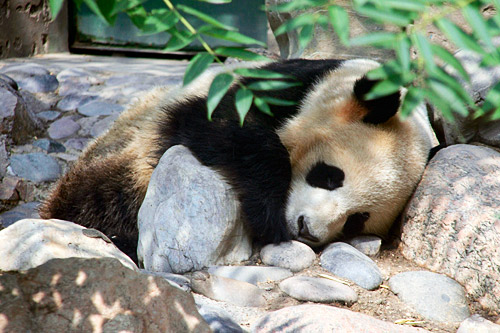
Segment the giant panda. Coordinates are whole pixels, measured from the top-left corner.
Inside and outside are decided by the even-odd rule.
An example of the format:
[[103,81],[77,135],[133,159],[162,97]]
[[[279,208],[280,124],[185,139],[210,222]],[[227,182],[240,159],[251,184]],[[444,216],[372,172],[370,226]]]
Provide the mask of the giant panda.
[[254,91],[255,96],[276,98],[294,102],[293,105],[271,105],[271,114],[262,113],[253,105],[241,127],[234,104],[235,94],[241,85],[247,86],[258,79],[240,76],[215,109],[210,122],[207,118],[206,100],[210,84],[216,74],[229,69],[223,68],[207,72],[187,86],[170,89],[157,88],[129,107],[106,133],[89,146],[70,170],[59,180],[41,208],[40,217],[64,219],[102,231],[124,252],[135,259],[138,235],[137,214],[145,195],[151,174],[164,152],[174,145],[184,145],[205,165],[218,171],[236,191],[244,219],[255,240],[263,244],[295,239],[314,246],[325,244],[342,235],[366,233],[384,236],[412,193],[422,174],[428,160],[429,152],[435,142],[423,108],[417,108],[409,118],[403,120],[398,113],[403,90],[377,99],[366,100],[365,95],[376,83],[364,75],[379,65],[376,61],[362,59],[348,60],[309,60],[297,59],[251,65],[286,75],[299,84],[280,90]]

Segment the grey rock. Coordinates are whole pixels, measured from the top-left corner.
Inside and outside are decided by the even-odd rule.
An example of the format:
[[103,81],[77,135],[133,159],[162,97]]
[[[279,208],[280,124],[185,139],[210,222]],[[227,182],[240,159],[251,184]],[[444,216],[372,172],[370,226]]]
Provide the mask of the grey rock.
[[340,302],[351,304],[355,303],[357,301],[358,297],[355,291],[351,288],[341,283],[322,278],[303,276],[295,276],[282,281],[279,285],[281,290],[293,298],[303,301],[319,302],[323,303]]
[[27,154],[13,154],[11,157],[11,163],[10,167],[16,176],[27,179],[36,183],[55,180],[60,176],[61,168],[55,159],[43,153],[31,153]]
[[37,117],[43,121],[45,122],[49,122],[54,120],[58,118],[60,116],[61,112],[49,110],[50,111],[43,111],[37,114]]
[[316,257],[315,252],[306,244],[293,240],[289,242],[283,242],[277,245],[273,244],[270,244],[263,247],[260,254],[262,262],[267,265],[275,266],[289,269],[293,272],[298,272],[312,265]]
[[169,282],[172,285],[184,291],[189,292],[191,291],[190,280],[190,279],[182,275],[170,273],[160,272],[153,272],[142,269],[140,271],[145,274],[149,275],[158,276],[163,278]]
[[16,81],[20,88],[34,93],[55,91],[58,87],[59,83],[56,77],[49,72],[48,70],[41,66],[36,64],[24,64],[20,65],[9,66],[1,71],[6,74],[7,74]]
[[106,132],[112,125],[117,118],[118,118],[118,114],[116,114],[104,118],[97,121],[93,124],[90,130],[90,135],[95,138]]
[[112,103],[99,101],[92,101],[78,107],[77,110],[80,114],[87,116],[103,116],[110,115],[122,112],[124,109],[124,107],[120,105]]
[[104,82],[99,79],[89,72],[83,69],[79,68],[67,68],[57,73],[57,79],[60,81],[65,81],[69,80],[72,82],[77,82],[93,84],[99,84]]
[[410,305],[421,315],[429,320],[441,322],[459,322],[464,320],[470,316],[464,290],[457,282],[443,275],[426,271],[413,271],[400,273],[390,278],[389,285],[392,291],[397,294],[402,301]]
[[89,142],[89,139],[83,138],[74,138],[67,140],[64,144],[67,148],[81,151],[82,150],[86,147]]
[[80,129],[80,125],[73,120],[71,116],[67,116],[69,117],[64,117],[53,122],[48,129],[48,133],[51,139],[61,139],[69,137],[77,133]]
[[375,262],[365,255],[346,243],[338,242],[330,245],[324,250],[320,258],[322,267],[340,277],[348,279],[352,281],[365,289],[372,290],[378,287],[382,282],[382,275]]
[[92,101],[97,99],[97,96],[91,95],[85,95],[76,93],[74,94],[69,94],[65,96],[57,103],[57,107],[62,111],[69,111],[78,109],[81,106]]
[[214,267],[209,267],[208,272],[214,275],[220,276],[233,279],[250,283],[256,285],[261,282],[282,280],[293,275],[288,269],[276,267],[254,266],[212,266]]
[[78,133],[79,136],[86,137],[91,136],[91,130],[94,125],[100,120],[100,117],[96,116],[92,116],[94,117],[84,117],[77,120],[76,121],[80,126],[81,128]]
[[261,307],[265,306],[266,302],[263,296],[263,291],[254,285],[249,283],[232,279],[210,274],[206,272],[199,271],[194,273],[191,278],[191,286],[194,291],[212,299],[231,303],[239,306],[252,307]]
[[76,82],[73,80],[67,80],[63,82],[61,82],[59,87],[58,94],[60,96],[67,96],[73,94],[80,94],[83,92],[87,92],[91,86],[91,84],[90,83],[86,83]]
[[251,333],[266,333],[277,332],[284,333],[307,332],[335,332],[370,333],[407,333],[428,332],[422,329],[402,326],[376,319],[367,315],[331,306],[311,304],[287,307],[277,311],[271,312],[261,318],[252,327]]
[[488,320],[476,314],[468,318],[461,323],[456,333],[500,333],[500,325],[495,324]]
[[174,146],[167,151],[160,160],[152,175],[145,198],[138,214],[139,239],[138,246],[138,256],[147,270],[180,273],[200,269],[213,265],[221,265],[240,262],[249,258],[251,254],[251,238],[244,230],[243,225],[239,219],[239,206],[235,194],[218,173],[203,165],[184,146]]
[[[28,110],[34,114],[37,114],[43,111],[49,110],[53,108],[57,102],[50,101],[51,97],[56,95],[54,94],[37,94],[37,96],[30,92],[25,90],[20,90],[19,93],[27,105]],[[55,97],[56,99],[59,97]]]
[[478,137],[479,141],[488,145],[496,147],[500,147],[500,121],[490,121],[483,124],[479,125],[478,132]]
[[7,168],[9,164],[9,157],[7,151],[7,140],[6,135],[0,135],[0,178],[3,178],[6,174]]
[[39,202],[31,202],[19,205],[8,211],[0,214],[0,229],[3,227],[7,227],[13,224],[18,221],[25,219],[36,219],[40,218],[38,212],[38,208],[40,204]]
[[13,89],[17,91],[19,87],[18,86],[15,80],[13,79],[9,76],[5,74],[0,74],[0,80],[4,82],[10,86]]
[[368,256],[375,256],[379,254],[382,241],[380,237],[368,235],[358,236],[353,238],[349,240],[349,244],[351,245],[364,254]]
[[56,141],[47,139],[39,139],[33,143],[33,145],[42,149],[48,153],[61,152],[65,152],[66,148],[61,144]]
[[449,276],[464,286],[470,299],[478,301],[483,307],[492,311],[500,312],[500,247],[491,244],[500,244],[500,218],[499,214],[500,200],[500,159],[500,153],[490,148],[468,145],[453,145],[438,152],[428,165],[420,182],[403,215],[403,228],[401,238],[401,248],[403,256],[430,270]]
[[228,312],[221,308],[214,306],[208,305],[204,305],[198,306],[198,310],[200,314],[204,319],[210,327],[214,333],[238,333],[243,332],[242,328],[238,325],[228,313]]
[[0,72],[12,75],[20,74],[25,75],[45,75],[50,74],[50,71],[44,67],[38,64],[34,63],[16,63],[3,67]]

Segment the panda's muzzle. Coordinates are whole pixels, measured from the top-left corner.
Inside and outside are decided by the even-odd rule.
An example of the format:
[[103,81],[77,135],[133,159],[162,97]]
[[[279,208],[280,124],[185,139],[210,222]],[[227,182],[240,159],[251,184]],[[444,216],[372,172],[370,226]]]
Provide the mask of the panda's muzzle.
[[298,228],[299,232],[298,234],[299,238],[301,238],[309,241],[315,243],[319,242],[319,239],[311,234],[309,230],[308,224],[303,215],[300,215],[298,219]]

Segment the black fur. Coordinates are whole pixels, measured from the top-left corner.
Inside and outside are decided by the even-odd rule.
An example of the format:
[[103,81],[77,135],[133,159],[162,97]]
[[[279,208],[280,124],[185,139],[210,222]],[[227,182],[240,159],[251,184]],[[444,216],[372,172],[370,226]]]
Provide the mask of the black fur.
[[384,123],[396,114],[400,105],[400,93],[399,91],[383,97],[372,99],[366,99],[365,95],[380,81],[376,80],[370,80],[365,76],[355,82],[354,89],[354,95],[358,102],[370,112],[362,119],[366,123],[378,125],[379,124]]
[[359,213],[351,214],[347,219],[342,231],[344,236],[344,237],[349,238],[356,236],[362,233],[364,226],[365,222],[369,219],[370,215],[369,213],[365,212],[363,213]]
[[315,187],[322,188],[328,190],[335,190],[335,189],[343,186],[343,182],[345,175],[343,171],[337,167],[329,165],[323,162],[315,164],[312,169],[308,173],[306,177],[306,181],[310,186]]

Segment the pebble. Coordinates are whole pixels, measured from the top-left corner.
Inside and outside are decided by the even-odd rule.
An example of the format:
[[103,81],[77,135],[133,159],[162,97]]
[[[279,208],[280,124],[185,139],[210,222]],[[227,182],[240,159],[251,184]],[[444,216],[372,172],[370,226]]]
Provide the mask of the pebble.
[[459,322],[464,320],[470,316],[465,296],[464,289],[455,281],[444,275],[426,271],[413,271],[400,273],[390,278],[389,282],[389,286],[394,293],[404,302],[410,305],[421,315],[427,319],[440,322]]
[[357,301],[358,297],[355,291],[351,288],[341,283],[322,278],[303,276],[294,276],[282,281],[279,285],[281,290],[290,296],[298,300],[324,303],[339,302],[348,304],[352,304]]
[[88,91],[91,86],[91,84],[90,83],[86,83],[76,82],[75,81],[70,79],[65,81],[61,83],[59,87],[58,94],[60,96],[67,96],[73,94],[77,94],[83,92]]
[[368,290],[376,289],[383,281],[381,273],[374,261],[350,245],[342,242],[337,242],[328,246],[323,252],[320,258],[322,267],[334,274],[340,277],[348,279],[360,286]]
[[225,310],[215,306],[206,304],[198,307],[198,310],[200,314],[211,328],[213,333],[239,333],[244,331],[242,329]]
[[281,280],[292,276],[292,273],[288,269],[277,267],[255,266],[212,266],[207,270],[210,274],[246,282],[255,285],[264,282]]
[[27,63],[29,64],[23,64],[8,66],[1,71],[6,74],[16,81],[19,87],[23,89],[34,93],[55,91],[59,87],[59,82],[56,77],[50,73],[47,69],[40,65]]
[[65,152],[66,148],[60,143],[56,141],[43,138],[45,139],[41,139],[34,141],[33,145],[40,148],[48,153],[61,152]]
[[90,130],[90,135],[95,138],[99,136],[109,129],[117,118],[118,118],[118,114],[116,114],[104,118],[97,121],[93,124]]
[[262,262],[267,265],[280,267],[288,269],[295,273],[311,266],[314,262],[316,258],[315,252],[307,245],[297,241],[293,240],[289,242],[283,242],[277,245],[271,244],[264,246],[261,251],[260,254]]
[[79,131],[81,127],[78,123],[73,120],[71,116],[67,116],[69,117],[64,117],[55,121],[49,126],[48,131],[50,138],[55,139],[61,139],[69,137],[73,135]]
[[266,302],[263,296],[263,291],[254,285],[249,283],[211,274],[199,271],[194,273],[191,278],[191,286],[194,291],[212,299],[220,301],[228,302],[235,305],[249,307],[261,307],[265,306]]
[[61,112],[49,110],[50,111],[43,111],[37,114],[37,117],[43,121],[45,122],[49,122],[54,120],[58,118],[60,116]]
[[500,325],[495,324],[488,320],[476,314],[468,318],[461,323],[456,333],[500,333]]
[[81,151],[82,150],[86,147],[90,140],[85,138],[72,138],[68,140],[63,144],[67,147],[67,148]]
[[61,172],[60,166],[54,158],[44,153],[30,153],[28,154],[13,154],[11,157],[11,164],[10,166],[14,174],[19,177],[27,179],[36,183],[55,180],[60,176]]
[[82,105],[77,108],[77,111],[81,114],[89,117],[92,116],[105,116],[114,114],[122,112],[125,108],[123,106],[113,103],[98,101],[92,101]]
[[92,116],[94,117],[83,117],[75,121],[80,125],[81,128],[78,133],[78,135],[82,137],[86,137],[91,136],[91,130],[94,125],[99,121],[100,117],[96,116]]
[[62,111],[69,111],[78,109],[79,107],[96,99],[97,99],[97,96],[91,95],[81,95],[76,93],[74,94],[69,94],[65,96],[57,103],[57,107]]
[[10,210],[1,214],[0,215],[0,229],[3,227],[7,227],[11,225],[20,220],[25,219],[31,218],[35,219],[39,218],[38,209],[40,202],[28,202],[30,203],[21,204]]
[[375,256],[379,254],[382,241],[380,237],[368,235],[359,236],[352,238],[348,243],[364,254],[368,256]]

